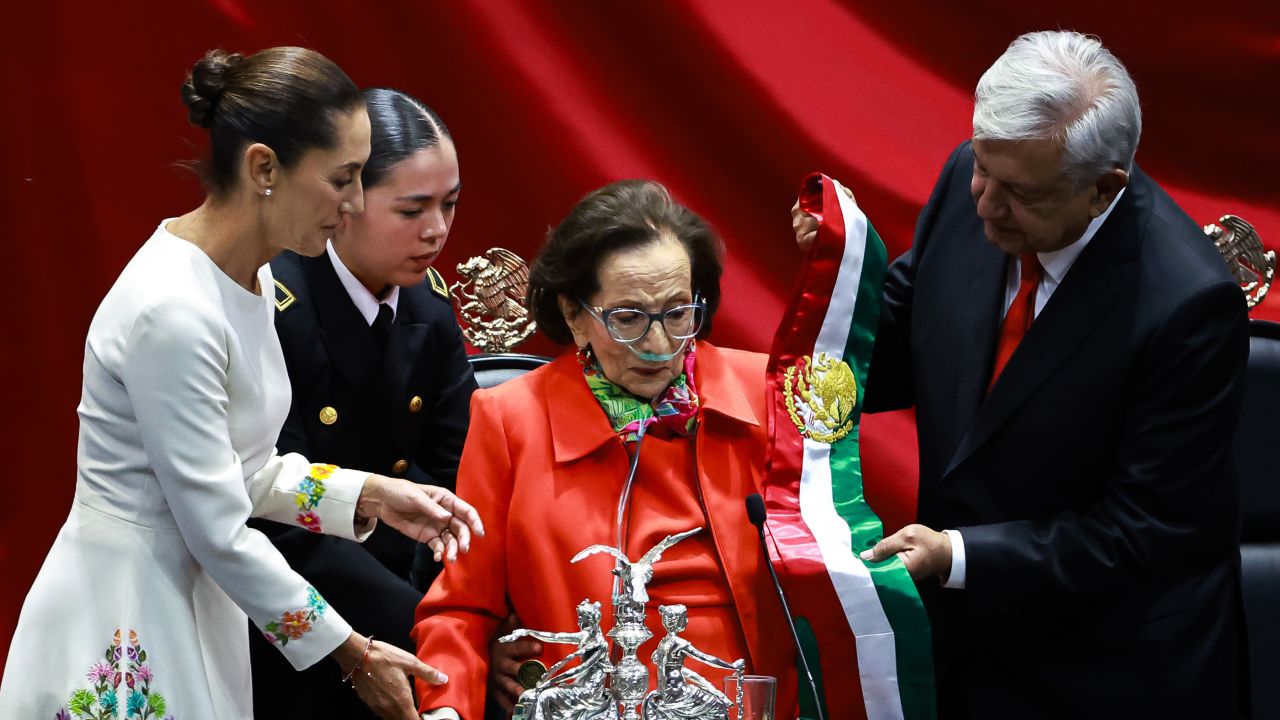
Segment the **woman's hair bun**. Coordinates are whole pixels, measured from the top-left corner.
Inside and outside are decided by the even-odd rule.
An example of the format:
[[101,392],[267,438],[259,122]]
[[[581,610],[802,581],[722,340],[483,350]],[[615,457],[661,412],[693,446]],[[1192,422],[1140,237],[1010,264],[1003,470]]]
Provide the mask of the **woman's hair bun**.
[[239,186],[244,147],[258,142],[272,149],[281,167],[290,168],[310,149],[335,147],[340,140],[338,119],[358,110],[363,116],[365,104],[355,84],[336,64],[313,50],[296,47],[270,47],[246,56],[214,50],[193,65],[182,86],[182,95],[191,123],[208,130],[209,159],[200,165],[201,176],[211,194],[222,197]]
[[218,106],[227,88],[228,76],[244,58],[240,53],[228,53],[222,50],[211,50],[193,66],[182,85],[182,98],[188,109],[189,121],[202,128],[209,128],[213,123]]

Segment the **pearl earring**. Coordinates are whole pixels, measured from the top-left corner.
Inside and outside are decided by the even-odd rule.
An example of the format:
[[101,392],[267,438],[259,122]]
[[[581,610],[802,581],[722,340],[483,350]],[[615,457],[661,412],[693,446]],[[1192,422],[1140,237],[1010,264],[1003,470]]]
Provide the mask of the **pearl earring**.
[[270,188],[266,188],[264,194],[265,196],[270,197],[272,194],[272,189]]

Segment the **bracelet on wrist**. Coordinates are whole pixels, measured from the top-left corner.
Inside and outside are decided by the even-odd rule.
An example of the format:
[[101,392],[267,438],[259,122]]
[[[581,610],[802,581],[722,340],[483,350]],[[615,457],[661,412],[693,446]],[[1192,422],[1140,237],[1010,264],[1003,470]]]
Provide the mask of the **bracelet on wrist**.
[[[370,635],[367,639],[366,645],[360,658],[357,662],[342,678],[342,682],[351,684],[354,687],[353,677],[362,670],[367,661],[372,644],[374,640],[374,636]],[[371,676],[366,670],[366,675]]]

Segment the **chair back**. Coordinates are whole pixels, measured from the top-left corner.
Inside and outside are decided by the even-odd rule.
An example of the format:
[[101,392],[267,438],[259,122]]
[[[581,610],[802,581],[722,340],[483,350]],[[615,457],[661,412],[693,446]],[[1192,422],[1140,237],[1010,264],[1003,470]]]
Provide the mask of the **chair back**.
[[489,388],[519,376],[551,361],[551,357],[519,353],[486,353],[468,356],[479,388]]
[[1249,651],[1250,702],[1253,718],[1280,718],[1280,603],[1280,456],[1273,445],[1280,436],[1280,324],[1253,319],[1250,323],[1250,348],[1246,378],[1246,394],[1234,444],[1234,452],[1239,472],[1242,510],[1241,539],[1242,586]]

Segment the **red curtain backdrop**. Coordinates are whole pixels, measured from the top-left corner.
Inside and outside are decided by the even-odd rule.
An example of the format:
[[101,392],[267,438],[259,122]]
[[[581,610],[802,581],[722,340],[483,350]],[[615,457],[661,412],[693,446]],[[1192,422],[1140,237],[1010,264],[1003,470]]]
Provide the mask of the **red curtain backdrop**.
[[[446,118],[458,144],[465,190],[441,270],[448,279],[461,259],[499,244],[531,258],[546,232],[585,192],[617,178],[655,177],[718,226],[728,246],[725,302],[712,340],[723,345],[765,351],[797,265],[788,214],[799,180],[810,170],[824,170],[848,184],[896,256],[909,245],[914,220],[948,151],[968,134],[972,88],[984,68],[1022,31],[1064,27],[1097,34],[1127,64],[1138,83],[1147,122],[1137,160],[1202,224],[1230,211],[1252,221],[1269,244],[1280,244],[1280,4],[1207,3],[1029,3],[1010,0],[863,2],[831,0],[730,0],[619,2],[488,0],[382,0],[375,2],[209,0],[165,3],[42,1],[9,4],[0,52],[4,112],[0,116],[0,199],[4,265],[3,446],[5,501],[0,504],[0,653],[4,653],[23,598],[67,511],[73,493],[79,388],[84,336],[94,310],[122,267],[160,220],[192,209],[202,198],[198,182],[175,163],[201,155],[201,133],[187,124],[178,89],[186,70],[209,47],[248,51],[279,44],[309,45],[337,61],[361,86],[390,85],[416,94]],[[864,432],[869,494],[891,529],[909,521],[914,511],[915,440],[909,415],[867,417]],[[1256,317],[1280,318],[1280,299],[1255,310]],[[528,350],[553,351],[541,340]]]

